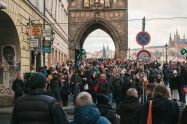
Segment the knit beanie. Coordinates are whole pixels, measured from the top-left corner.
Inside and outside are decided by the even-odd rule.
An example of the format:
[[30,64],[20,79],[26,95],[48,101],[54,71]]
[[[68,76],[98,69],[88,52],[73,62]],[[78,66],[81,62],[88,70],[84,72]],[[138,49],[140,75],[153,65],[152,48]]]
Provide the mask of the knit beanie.
[[43,74],[39,72],[40,73],[34,73],[30,78],[29,84],[29,88],[33,89],[40,88],[45,88],[47,81],[45,76],[43,75],[45,74]]
[[109,104],[109,100],[108,97],[102,94],[98,94],[97,96],[97,100],[98,104]]

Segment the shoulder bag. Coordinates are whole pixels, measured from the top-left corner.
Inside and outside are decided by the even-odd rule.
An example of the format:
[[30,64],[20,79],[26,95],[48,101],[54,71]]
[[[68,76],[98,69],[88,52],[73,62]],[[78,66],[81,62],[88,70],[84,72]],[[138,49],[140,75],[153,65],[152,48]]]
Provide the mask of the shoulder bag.
[[149,109],[148,113],[147,124],[152,124],[152,100],[150,100],[149,105]]

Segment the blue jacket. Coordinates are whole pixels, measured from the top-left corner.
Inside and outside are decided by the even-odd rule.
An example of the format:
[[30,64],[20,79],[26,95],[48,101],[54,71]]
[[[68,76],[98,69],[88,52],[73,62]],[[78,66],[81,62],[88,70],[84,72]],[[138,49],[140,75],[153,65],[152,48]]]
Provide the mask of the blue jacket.
[[75,107],[74,114],[74,121],[73,121],[68,124],[112,124],[104,117],[100,116],[100,113],[95,104],[90,104],[92,105],[89,105],[81,107]]

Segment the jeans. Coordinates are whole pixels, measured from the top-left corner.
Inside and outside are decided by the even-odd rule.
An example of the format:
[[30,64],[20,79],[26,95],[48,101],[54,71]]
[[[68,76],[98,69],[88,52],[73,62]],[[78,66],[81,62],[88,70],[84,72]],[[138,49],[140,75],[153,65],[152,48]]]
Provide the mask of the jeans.
[[167,80],[165,80],[164,83],[166,88],[169,87],[168,83],[170,82]]
[[181,102],[185,103],[185,94],[183,88],[187,87],[185,86],[187,85],[180,85],[179,90],[179,95]]
[[108,96],[110,105],[112,105],[113,99],[113,93],[109,93]]
[[58,92],[51,92],[51,96],[55,99],[56,99],[56,100],[59,104],[60,100],[60,93]]
[[114,93],[115,101],[116,103],[116,107],[120,104],[121,100],[121,93]]

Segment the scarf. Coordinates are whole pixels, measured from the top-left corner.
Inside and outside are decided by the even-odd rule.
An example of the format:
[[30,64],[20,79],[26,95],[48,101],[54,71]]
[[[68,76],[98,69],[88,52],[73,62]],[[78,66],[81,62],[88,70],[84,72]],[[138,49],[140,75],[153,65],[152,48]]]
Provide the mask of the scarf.
[[101,85],[105,80],[103,79],[101,79],[99,81]]

